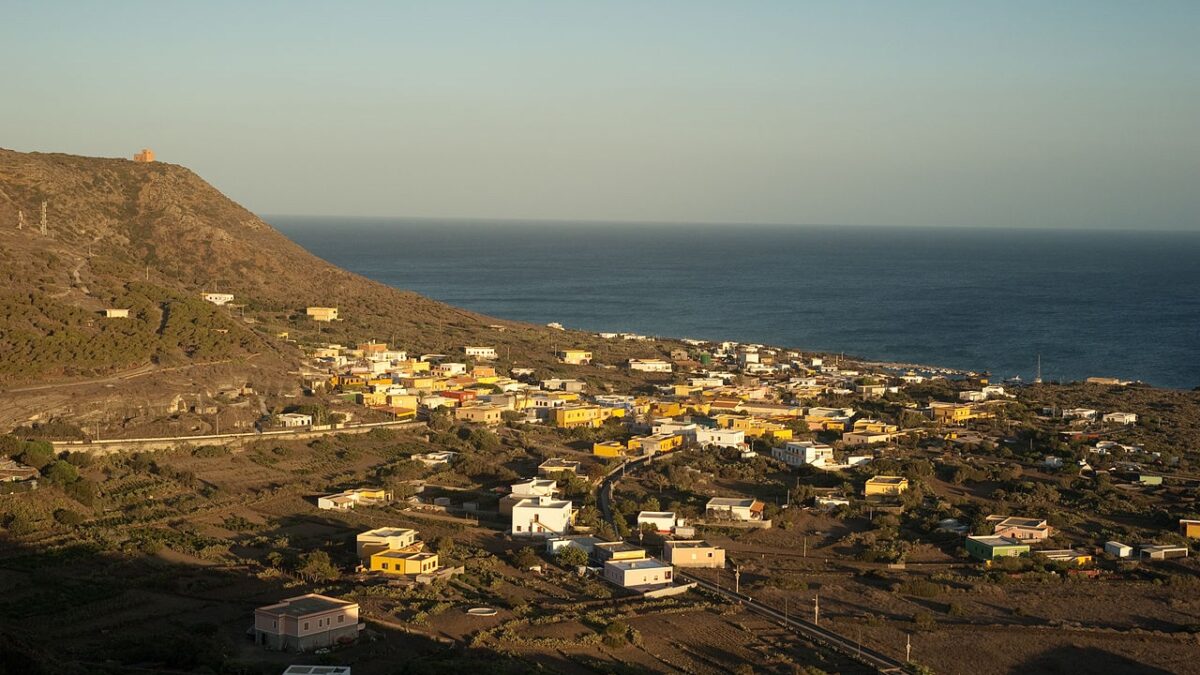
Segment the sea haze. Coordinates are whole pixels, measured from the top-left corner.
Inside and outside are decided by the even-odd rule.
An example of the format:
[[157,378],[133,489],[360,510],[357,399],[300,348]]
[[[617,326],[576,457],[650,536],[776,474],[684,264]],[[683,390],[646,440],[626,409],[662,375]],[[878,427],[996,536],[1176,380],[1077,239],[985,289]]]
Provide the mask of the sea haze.
[[1047,379],[1075,380],[1094,375],[1116,376],[1174,388],[1200,387],[1200,233],[1168,232],[847,227],[512,222],[276,216],[267,220],[310,251],[337,265],[382,282],[489,315],[538,323],[557,321],[570,328],[767,343],[874,358],[990,371],[996,377],[1032,377],[1038,353]]

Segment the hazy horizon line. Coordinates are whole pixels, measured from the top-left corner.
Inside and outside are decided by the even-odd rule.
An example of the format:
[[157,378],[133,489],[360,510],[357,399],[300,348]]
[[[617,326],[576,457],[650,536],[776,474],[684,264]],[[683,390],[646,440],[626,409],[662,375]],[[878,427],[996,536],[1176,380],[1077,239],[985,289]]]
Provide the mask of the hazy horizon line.
[[926,224],[832,223],[790,223],[786,222],[657,220],[521,217],[437,216],[411,215],[347,215],[341,214],[263,213],[258,215],[265,220],[272,218],[297,218],[314,219],[333,218],[345,220],[416,222],[427,221],[454,223],[504,223],[538,225],[569,224],[574,225],[645,225],[670,227],[693,226],[716,227],[724,226],[764,228],[824,228],[978,230],[1067,231],[1087,232],[1091,231],[1110,232],[1177,233],[1200,235],[1200,226],[1160,227],[1049,224],[1045,225],[998,224],[978,225]]

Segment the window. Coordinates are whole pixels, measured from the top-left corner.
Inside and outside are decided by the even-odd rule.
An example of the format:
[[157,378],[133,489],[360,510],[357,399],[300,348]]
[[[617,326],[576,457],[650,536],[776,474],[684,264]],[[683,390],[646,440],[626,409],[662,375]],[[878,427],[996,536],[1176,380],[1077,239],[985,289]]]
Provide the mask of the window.
[[304,630],[308,630],[309,628],[309,622],[304,622],[303,627],[304,625]]
[[384,562],[383,564],[382,562],[382,569],[386,570],[389,569],[389,563]]
[[345,615],[339,615],[338,618],[338,623],[344,623]]

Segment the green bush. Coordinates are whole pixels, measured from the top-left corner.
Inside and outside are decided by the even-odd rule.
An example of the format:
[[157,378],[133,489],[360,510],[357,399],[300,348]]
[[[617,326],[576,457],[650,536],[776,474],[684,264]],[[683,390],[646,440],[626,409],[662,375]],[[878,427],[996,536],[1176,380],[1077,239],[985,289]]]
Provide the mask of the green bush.
[[63,508],[55,510],[53,516],[55,521],[63,525],[74,527],[83,523],[85,519],[83,515],[75,511]]
[[61,486],[69,485],[79,480],[79,472],[76,466],[64,460],[56,460],[47,467],[43,469],[43,475],[52,483]]

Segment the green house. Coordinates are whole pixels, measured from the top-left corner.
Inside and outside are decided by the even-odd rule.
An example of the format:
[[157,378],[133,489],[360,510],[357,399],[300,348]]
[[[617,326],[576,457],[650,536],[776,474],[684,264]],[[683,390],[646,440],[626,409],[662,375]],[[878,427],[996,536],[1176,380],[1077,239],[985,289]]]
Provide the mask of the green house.
[[968,554],[981,561],[991,561],[999,557],[1016,557],[1030,553],[1030,546],[1014,539],[998,536],[971,536],[966,539],[965,545]]
[[1162,476],[1145,474],[1140,474],[1138,480],[1139,483],[1143,485],[1162,485],[1163,481]]

